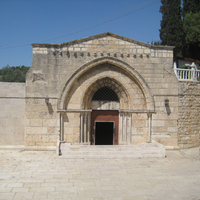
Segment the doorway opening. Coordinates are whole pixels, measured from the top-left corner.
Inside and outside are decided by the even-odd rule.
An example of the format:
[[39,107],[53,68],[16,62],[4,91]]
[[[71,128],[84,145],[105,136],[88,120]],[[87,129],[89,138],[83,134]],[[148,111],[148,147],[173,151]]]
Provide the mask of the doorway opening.
[[[118,145],[118,130],[119,112],[116,110],[93,110],[91,114],[91,131],[90,140],[92,145],[96,145],[100,144],[105,145]],[[97,140],[96,138],[97,136]]]
[[113,145],[114,139],[114,122],[95,122],[95,145]]

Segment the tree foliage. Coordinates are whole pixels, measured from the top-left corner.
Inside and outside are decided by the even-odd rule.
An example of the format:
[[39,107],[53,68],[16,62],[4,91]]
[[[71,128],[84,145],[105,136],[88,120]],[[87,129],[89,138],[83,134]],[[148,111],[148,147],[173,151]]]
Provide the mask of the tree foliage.
[[185,37],[184,43],[183,54],[185,57],[189,57],[195,59],[200,59],[200,15],[200,1],[194,0],[184,0],[183,3],[183,26]]
[[10,67],[8,64],[7,66],[3,67],[0,71],[0,81],[3,82],[25,82],[25,78],[26,74],[29,69],[29,67],[23,66]]
[[181,12],[181,0],[161,0],[162,6],[161,4],[160,11],[162,13],[161,28],[159,31],[160,31],[160,38],[162,42],[162,45],[174,46],[176,47],[175,50],[176,56],[178,53],[179,55],[182,48],[183,42],[183,28]]
[[194,13],[198,13],[200,10],[200,1],[198,0],[183,0],[183,9],[182,13],[183,17],[184,18],[186,14],[191,12]]
[[199,43],[199,47],[200,45],[200,12],[196,13],[190,13],[192,12],[188,13],[187,13],[184,18],[183,25],[184,31],[186,35],[185,38],[185,40],[187,44],[194,43]]
[[160,33],[160,37],[163,45],[175,46],[175,56],[182,56],[189,57],[195,59],[200,59],[200,38],[199,40],[200,34],[200,0],[183,0],[183,7],[181,10],[181,0],[161,0],[162,6],[161,4],[160,11],[162,14],[161,26]]
[[162,42],[160,41],[153,41],[152,39],[151,45],[153,45],[157,46],[162,45]]

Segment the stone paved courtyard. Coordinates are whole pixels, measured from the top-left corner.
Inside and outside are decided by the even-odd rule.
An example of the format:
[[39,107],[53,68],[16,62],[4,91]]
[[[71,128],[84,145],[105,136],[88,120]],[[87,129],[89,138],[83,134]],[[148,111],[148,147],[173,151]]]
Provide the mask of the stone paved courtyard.
[[144,200],[149,199],[158,200],[165,199],[169,200],[176,199],[185,200],[200,200],[200,171],[199,148],[195,148],[178,151],[167,151],[167,158],[129,159],[66,159],[58,158],[55,153],[50,151],[24,151],[0,150],[0,199],[18,199],[22,200],[27,199],[65,199],[69,200],[74,199],[81,199],[94,200],[107,199],[120,200],[125,199]]

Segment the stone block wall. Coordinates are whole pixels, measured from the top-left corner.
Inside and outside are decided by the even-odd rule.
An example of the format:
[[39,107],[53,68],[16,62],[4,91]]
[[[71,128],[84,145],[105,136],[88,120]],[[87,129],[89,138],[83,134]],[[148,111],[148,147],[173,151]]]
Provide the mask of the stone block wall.
[[181,148],[199,147],[200,143],[200,82],[179,82],[179,110],[178,131],[178,143]]
[[131,143],[135,145],[142,143],[143,143],[147,142],[148,138],[148,130],[149,125],[148,121],[148,117],[146,113],[133,113],[131,116],[132,120],[131,129],[132,134],[131,135]]
[[79,144],[80,138],[80,113],[66,113],[64,116],[64,139],[67,143],[74,144]]
[[12,83],[0,82],[0,145],[24,145],[25,123],[25,83]]
[[[41,146],[55,146],[59,138],[60,128],[60,113],[59,109],[71,109],[73,110],[92,109],[91,96],[95,91],[96,87],[103,87],[106,83],[119,96],[120,102],[117,106],[118,110],[125,115],[124,119],[123,126],[128,123],[131,131],[131,140],[132,144],[137,144],[148,141],[149,121],[149,113],[152,113],[151,127],[152,139],[171,148],[186,148],[199,146],[200,118],[200,82],[179,82],[174,73],[173,68],[173,47],[154,46],[110,33],[106,33],[61,44],[33,44],[33,63],[26,77],[26,83],[0,83],[0,145],[14,145]],[[74,112],[69,111],[63,113],[64,141],[74,144],[79,143],[80,139],[80,120],[81,112],[78,111]],[[64,101],[63,108],[58,107],[60,100],[65,91],[67,91]],[[107,103],[103,106],[96,102],[95,106],[101,109],[108,109]],[[169,99],[169,105],[165,106],[165,99]],[[50,99],[47,105],[45,99]],[[129,117],[131,112],[131,122]],[[125,131],[127,127],[123,127]]]
[[[179,148],[177,142],[177,137],[178,129],[177,125],[178,115],[178,94],[176,95],[166,95],[156,96],[154,97],[155,99],[156,113],[152,115],[152,139],[157,141],[157,142],[161,143],[166,146],[169,146],[169,148]],[[169,106],[165,106],[165,101],[166,97],[169,101]]]
[[48,105],[45,101],[45,98],[41,98],[35,97],[37,98],[27,98],[26,101],[26,128],[25,145],[28,146],[55,146],[59,138],[60,125],[59,117],[59,113],[57,113],[57,99],[49,99]]
[[48,95],[51,97],[58,97],[67,81],[78,69],[87,63],[99,58],[108,57],[115,58],[129,64],[138,71],[149,85],[153,93],[157,93],[159,88],[163,90],[158,93],[166,94],[169,90],[177,90],[171,85],[166,85],[167,82],[174,83],[175,79],[174,73],[172,69],[173,63],[173,48],[165,47],[156,48],[151,45],[115,35],[103,34],[102,35],[94,36],[88,38],[60,44],[62,45],[44,44],[33,44],[33,63],[27,75],[26,92],[28,96],[38,96],[42,97]]
[[[93,63],[98,62],[98,59],[105,58],[112,58],[128,64],[138,73],[147,85],[155,102],[155,114],[152,115],[152,131],[153,139],[166,145],[177,146],[178,96],[178,82],[173,71],[173,47],[157,47],[110,33],[106,33],[61,44],[33,44],[33,63],[27,75],[26,92],[27,98],[39,98],[43,99],[40,105],[45,108],[44,98],[48,96],[51,99],[58,100],[65,86],[70,83],[70,77],[74,76],[74,73],[78,71],[88,63]],[[44,140],[40,138],[38,133],[52,137],[56,136],[58,129],[58,124],[55,129],[56,133],[49,135],[48,130],[48,126],[45,127],[43,121],[48,117],[53,120],[55,125],[59,119],[59,115],[51,115],[46,111],[46,116],[39,114],[43,118],[38,118],[38,111],[31,105],[32,103],[27,103],[27,112],[37,115],[39,126],[34,126],[30,124],[31,117],[26,124],[28,132],[26,138],[29,141],[33,141],[30,137],[39,137],[38,142],[32,144],[44,144]],[[81,97],[78,93],[84,91],[82,86],[88,82],[91,76],[85,72],[85,81],[81,82],[77,81],[74,85],[77,89],[72,97],[68,99],[69,93],[65,100],[69,102],[68,109],[81,109]],[[144,133],[143,135],[147,135],[148,130],[148,120],[145,118],[145,126],[137,124],[137,118],[132,123],[133,134]],[[74,126],[66,127],[69,122],[65,122],[65,135],[69,133],[69,141],[77,141],[78,136],[73,136],[78,134],[78,128]],[[145,109],[145,102],[136,102],[136,98],[140,99],[144,94],[136,92],[132,103],[132,109]],[[165,98],[170,99],[170,114],[167,113],[164,103]],[[126,86],[130,92],[135,89],[133,83],[127,83]],[[101,76],[104,72],[99,69],[98,73],[94,70],[94,76]],[[116,73],[108,67],[107,71],[115,77]],[[72,117],[70,113],[70,121],[77,120],[75,115]],[[119,83],[123,78],[123,74],[119,72]],[[136,135],[139,139],[134,140],[140,141],[142,136]],[[56,102],[52,109],[56,110]],[[94,69],[99,68],[95,65]],[[147,119],[147,114],[144,115]],[[46,145],[49,145],[47,140]]]

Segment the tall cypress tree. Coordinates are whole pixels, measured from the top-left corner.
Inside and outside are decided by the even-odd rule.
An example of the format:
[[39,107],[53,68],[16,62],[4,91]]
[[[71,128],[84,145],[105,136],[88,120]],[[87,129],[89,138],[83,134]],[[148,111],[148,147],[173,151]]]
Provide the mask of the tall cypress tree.
[[162,6],[161,4],[160,11],[162,13],[161,28],[159,31],[160,31],[160,38],[162,42],[162,45],[175,46],[175,52],[174,50],[175,56],[179,56],[181,55],[181,51],[183,44],[183,40],[184,36],[183,31],[183,27],[181,13],[181,0],[161,0]]

